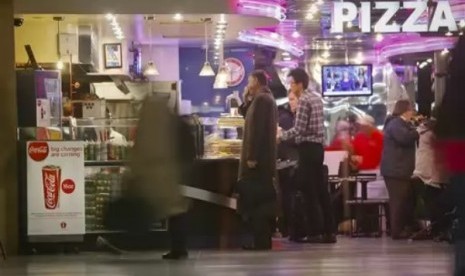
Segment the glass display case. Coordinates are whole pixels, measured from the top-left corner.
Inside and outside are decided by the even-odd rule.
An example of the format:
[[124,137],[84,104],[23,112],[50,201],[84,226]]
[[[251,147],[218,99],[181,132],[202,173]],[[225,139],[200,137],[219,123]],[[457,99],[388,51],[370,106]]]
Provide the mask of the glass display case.
[[244,117],[236,116],[223,115],[219,118],[203,118],[202,122],[205,130],[205,146],[204,159],[213,159],[224,158],[239,159],[240,157],[242,145],[242,136],[244,124]]

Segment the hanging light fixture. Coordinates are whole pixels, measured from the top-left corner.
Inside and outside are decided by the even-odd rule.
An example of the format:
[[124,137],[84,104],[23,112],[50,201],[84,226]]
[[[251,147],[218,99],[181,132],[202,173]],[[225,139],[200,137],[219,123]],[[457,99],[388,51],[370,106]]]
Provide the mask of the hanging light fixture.
[[215,73],[212,68],[211,65],[208,60],[208,48],[209,50],[208,41],[208,25],[207,27],[208,21],[209,20],[205,19],[205,62],[199,74],[199,76],[207,77],[211,76],[215,76]]
[[217,75],[216,75],[213,87],[215,89],[225,89],[229,87],[228,83],[230,75],[228,66],[224,61],[224,38],[225,36],[227,23],[223,14],[220,20],[217,24],[217,32],[222,31],[219,33],[220,37],[216,39],[215,43],[219,48],[217,53],[219,58],[219,66]]
[[149,21],[149,40],[150,38],[149,47],[150,60],[147,64],[144,70],[144,75],[147,76],[155,76],[159,75],[159,72],[153,60],[153,52],[152,45],[153,41],[152,34],[152,22],[154,21],[154,17],[152,16],[146,17],[146,20]]
[[56,68],[59,70],[61,70],[64,68],[64,64],[62,60],[60,49],[60,23],[63,19],[63,17],[54,17],[53,20],[57,22],[57,42],[58,40],[57,47],[57,52],[58,60],[56,64]]

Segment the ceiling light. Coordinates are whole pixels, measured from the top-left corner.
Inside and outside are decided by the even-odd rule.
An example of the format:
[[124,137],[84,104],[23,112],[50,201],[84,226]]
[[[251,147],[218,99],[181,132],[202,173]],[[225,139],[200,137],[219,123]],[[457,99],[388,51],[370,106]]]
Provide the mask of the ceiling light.
[[460,32],[459,35],[462,36],[463,34],[463,32]]
[[449,52],[450,51],[446,48],[441,52],[441,56],[442,54],[443,56],[448,54]]
[[199,74],[199,76],[215,76],[215,73],[212,67],[208,61],[206,61],[203,66]]
[[341,35],[336,35],[335,38],[339,40],[343,38],[343,36]]
[[209,47],[208,40],[208,25],[206,21],[204,22],[205,36],[205,61],[203,66],[199,74],[199,76],[215,76],[215,73],[212,68],[208,60],[208,51]]
[[383,41],[384,37],[382,34],[377,34],[375,38],[377,42],[379,42]]
[[227,68],[224,64],[223,64],[219,66],[218,73],[216,76],[215,81],[213,87],[215,89],[224,89],[228,88],[228,78],[229,76]]
[[314,13],[313,14],[318,12],[318,8],[317,5],[312,5],[309,10],[310,13]]
[[287,52],[283,52],[282,55],[283,56],[289,56],[291,55]]
[[292,33],[292,37],[295,38],[299,38],[300,37],[300,33],[297,31],[295,31]]
[[448,32],[444,35],[451,37],[449,36],[453,36],[453,33],[449,31],[450,32]]
[[362,41],[362,39],[361,38],[357,38],[356,41],[357,43],[361,43]]
[[115,27],[119,25],[115,17],[114,17],[111,22],[111,24],[110,22],[111,26]]
[[331,56],[329,51],[326,51],[322,53],[322,57],[325,59],[329,58]]
[[176,13],[173,17],[174,20],[178,21],[182,21],[183,19],[183,15],[179,13]]
[[321,5],[325,3],[324,2],[323,0],[319,0],[315,3],[317,3],[317,5]]
[[305,18],[307,20],[313,20],[314,19],[314,15],[312,13],[308,13]]
[[225,24],[226,22],[225,14],[221,14],[220,16],[220,20],[219,23],[221,23]]
[[159,75],[159,72],[154,63],[155,62],[149,61],[145,69],[144,70],[144,75],[147,76],[155,76]]
[[119,40],[124,40],[125,38],[125,36],[123,35],[119,35],[115,37]]
[[291,57],[289,56],[285,57],[283,57],[283,61],[291,61]]
[[347,28],[352,28],[353,27],[353,23],[352,22],[348,22],[347,24]]
[[269,35],[274,39],[277,39],[279,36],[277,33],[273,32]]
[[114,15],[110,13],[109,13],[105,16],[108,21],[109,19],[109,21],[114,19]]
[[432,63],[434,61],[430,58],[428,58],[427,61],[428,63]]
[[62,70],[64,68],[64,64],[62,60],[59,60],[56,65],[56,67],[58,70]]

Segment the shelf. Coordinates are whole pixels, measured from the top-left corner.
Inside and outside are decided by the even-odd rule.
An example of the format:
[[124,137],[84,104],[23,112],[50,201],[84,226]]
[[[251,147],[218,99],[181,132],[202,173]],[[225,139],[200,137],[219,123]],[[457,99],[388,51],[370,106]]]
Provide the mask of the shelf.
[[115,160],[110,160],[106,161],[85,161],[85,167],[107,167],[111,166],[116,167],[126,166],[128,162],[129,161]]

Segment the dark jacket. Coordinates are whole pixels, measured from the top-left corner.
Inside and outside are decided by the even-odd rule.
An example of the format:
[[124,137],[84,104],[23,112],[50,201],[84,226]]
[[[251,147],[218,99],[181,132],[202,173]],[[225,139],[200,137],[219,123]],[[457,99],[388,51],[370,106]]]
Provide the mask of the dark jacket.
[[[267,89],[258,93],[246,111],[245,121],[243,143],[242,148],[240,170],[239,175],[239,179],[243,178],[252,173],[262,179],[272,180],[275,175],[277,154],[276,153],[277,144],[276,140],[277,132],[277,117],[278,117],[276,104],[270,91]],[[247,165],[247,161],[257,161],[257,168],[250,170]]]
[[381,163],[381,176],[402,179],[410,179],[413,173],[415,166],[416,143],[419,137],[419,135],[413,125],[399,117],[392,117],[387,120],[385,125],[384,132],[383,151]]
[[[282,141],[278,146],[278,158],[282,160],[297,160],[298,158],[297,147],[295,143],[294,139],[287,141]],[[295,117],[291,110],[290,110],[288,106],[278,106],[279,121],[279,125],[283,130],[287,130],[291,129],[294,125]]]

